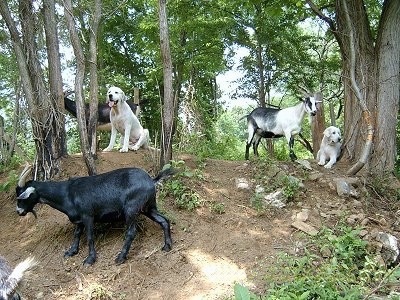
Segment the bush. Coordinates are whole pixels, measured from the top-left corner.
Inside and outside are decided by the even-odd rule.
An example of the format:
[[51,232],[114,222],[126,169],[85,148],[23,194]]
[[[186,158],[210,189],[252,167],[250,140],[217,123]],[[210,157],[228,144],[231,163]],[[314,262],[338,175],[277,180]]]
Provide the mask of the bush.
[[[341,225],[337,230],[325,229],[321,230],[320,234],[311,241],[309,249],[305,249],[305,254],[299,257],[283,253],[279,255],[275,268],[272,268],[265,278],[269,285],[267,293],[263,295],[257,296],[248,291],[245,286],[235,286],[235,299],[261,299],[265,300],[304,299],[322,299],[326,300],[349,299],[361,299],[372,290],[376,292],[389,292],[382,283],[384,279],[388,282],[397,282],[400,271],[387,271],[375,261],[367,249],[367,243],[359,237],[359,229],[355,229]],[[379,291],[376,286],[380,287]]]

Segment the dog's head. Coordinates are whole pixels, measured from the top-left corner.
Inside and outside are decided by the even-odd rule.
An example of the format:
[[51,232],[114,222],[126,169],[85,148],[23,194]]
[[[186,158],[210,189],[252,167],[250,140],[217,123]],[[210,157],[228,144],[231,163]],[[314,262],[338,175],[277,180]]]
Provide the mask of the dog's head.
[[340,129],[334,126],[330,126],[326,128],[323,133],[325,137],[326,137],[329,144],[333,144],[341,142],[341,133]]
[[115,106],[113,105],[118,105],[119,102],[123,102],[126,101],[126,97],[124,92],[118,87],[113,86],[109,88],[107,92],[106,103],[111,107]]

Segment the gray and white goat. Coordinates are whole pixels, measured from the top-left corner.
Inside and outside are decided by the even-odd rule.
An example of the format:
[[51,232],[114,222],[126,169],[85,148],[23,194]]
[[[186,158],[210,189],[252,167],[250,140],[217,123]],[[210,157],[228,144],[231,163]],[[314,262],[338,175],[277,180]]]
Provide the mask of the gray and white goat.
[[289,154],[292,161],[296,160],[297,158],[293,150],[294,140],[294,136],[300,133],[301,129],[301,124],[306,113],[314,117],[317,111],[316,105],[316,101],[314,97],[306,97],[305,99],[301,99],[301,103],[294,106],[285,108],[283,109],[259,107],[255,109],[247,116],[248,132],[248,136],[246,144],[245,160],[249,160],[249,150],[252,144],[254,155],[258,156],[258,148],[261,138],[275,138],[286,137],[289,148]]
[[33,257],[29,257],[20,263],[12,270],[8,263],[4,258],[0,256],[0,300],[20,300],[20,296],[16,290],[23,277],[24,273],[29,269],[36,265],[36,261]]
[[67,215],[70,221],[76,225],[72,246],[65,252],[65,256],[69,257],[77,254],[79,250],[79,243],[82,232],[86,227],[87,240],[90,254],[84,260],[84,265],[92,265],[96,260],[96,254],[93,233],[93,227],[96,222],[112,223],[119,221],[125,221],[127,228],[124,245],[114,261],[118,264],[125,262],[132,242],[137,232],[137,219],[139,214],[143,214],[160,225],[164,233],[164,245],[162,250],[170,251],[172,244],[169,221],[163,215],[158,212],[156,205],[156,184],[175,172],[172,168],[164,169],[154,179],[144,170],[137,168],[122,168],[98,175],[74,178],[61,182],[51,181],[46,182],[34,181],[25,181],[32,168],[28,165],[21,174],[16,190],[17,198],[17,212],[21,217],[31,212],[36,216],[34,208],[37,203],[47,204],[57,210]]

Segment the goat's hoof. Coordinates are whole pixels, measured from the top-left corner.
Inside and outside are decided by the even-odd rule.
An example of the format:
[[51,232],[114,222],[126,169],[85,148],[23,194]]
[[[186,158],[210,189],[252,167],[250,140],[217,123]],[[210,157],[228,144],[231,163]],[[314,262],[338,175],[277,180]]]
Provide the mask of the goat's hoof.
[[83,265],[86,266],[90,266],[94,264],[96,260],[97,259],[89,256],[83,261]]
[[118,255],[115,260],[116,265],[119,265],[123,263],[127,260],[126,257],[127,256],[122,255]]
[[165,244],[162,249],[163,251],[168,252],[172,249],[171,245]]
[[79,252],[75,250],[68,250],[64,253],[64,257],[71,257],[77,254]]

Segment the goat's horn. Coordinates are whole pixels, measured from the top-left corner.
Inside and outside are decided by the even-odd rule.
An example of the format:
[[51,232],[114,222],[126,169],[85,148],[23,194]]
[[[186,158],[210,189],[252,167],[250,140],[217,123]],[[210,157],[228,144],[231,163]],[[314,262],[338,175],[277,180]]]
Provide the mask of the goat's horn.
[[26,182],[26,180],[31,171],[32,167],[29,163],[26,163],[25,167],[21,174],[18,182],[18,186],[20,187],[24,187]]

